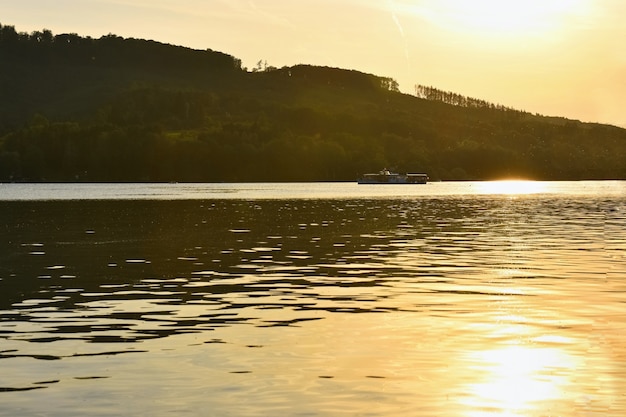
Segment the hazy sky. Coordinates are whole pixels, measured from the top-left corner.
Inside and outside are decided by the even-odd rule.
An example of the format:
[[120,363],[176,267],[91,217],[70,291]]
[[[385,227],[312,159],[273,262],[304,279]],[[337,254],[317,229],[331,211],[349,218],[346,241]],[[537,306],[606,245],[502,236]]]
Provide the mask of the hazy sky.
[[535,113],[626,126],[626,0],[53,0],[0,0],[0,23],[15,26],[18,31],[29,32],[46,28],[56,34],[72,32],[97,38],[110,33],[122,36],[148,39],[200,49],[214,49],[242,59],[244,67],[253,68],[259,59],[277,67],[302,63],[354,69],[396,79],[402,91],[412,94],[415,84],[427,85]]

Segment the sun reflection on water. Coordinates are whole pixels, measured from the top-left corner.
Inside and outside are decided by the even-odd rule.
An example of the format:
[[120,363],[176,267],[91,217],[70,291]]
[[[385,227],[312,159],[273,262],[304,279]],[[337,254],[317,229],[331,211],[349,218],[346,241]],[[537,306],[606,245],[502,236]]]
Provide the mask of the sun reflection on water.
[[488,194],[509,194],[513,195],[518,194],[533,194],[540,193],[546,190],[547,185],[545,182],[526,180],[502,180],[498,181],[489,181],[480,183],[480,192]]
[[464,400],[464,406],[470,406],[465,415],[469,417],[506,416],[523,416],[539,407],[541,402],[552,401],[562,398],[571,382],[567,376],[575,365],[575,359],[557,347],[544,347],[513,345],[498,349],[472,352],[468,359],[476,364],[474,366],[476,373],[485,375],[467,388],[471,398]]

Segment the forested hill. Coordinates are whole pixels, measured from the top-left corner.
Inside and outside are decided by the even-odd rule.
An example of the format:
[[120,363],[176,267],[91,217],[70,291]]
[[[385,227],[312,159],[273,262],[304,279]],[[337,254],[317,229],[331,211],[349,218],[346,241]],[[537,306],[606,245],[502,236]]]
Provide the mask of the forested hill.
[[1,25],[0,36],[0,181],[353,181],[357,174],[387,167],[399,171],[426,172],[434,179],[491,179],[507,177],[562,179],[626,178],[626,130],[611,126],[585,123],[561,118],[544,117],[429,87],[416,86],[416,96],[399,93],[395,80],[355,71],[302,65],[277,69],[262,63],[247,71],[236,57],[210,50],[202,51],[155,42],[108,35],[97,39],[71,34],[55,35],[46,30],[29,34],[17,32],[13,26]]

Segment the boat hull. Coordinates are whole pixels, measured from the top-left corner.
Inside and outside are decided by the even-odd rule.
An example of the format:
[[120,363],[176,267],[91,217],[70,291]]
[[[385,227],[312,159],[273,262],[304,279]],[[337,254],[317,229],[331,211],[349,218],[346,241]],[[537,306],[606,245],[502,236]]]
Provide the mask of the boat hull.
[[399,174],[384,172],[376,174],[365,174],[357,179],[358,184],[426,184],[428,181],[428,176],[425,174]]

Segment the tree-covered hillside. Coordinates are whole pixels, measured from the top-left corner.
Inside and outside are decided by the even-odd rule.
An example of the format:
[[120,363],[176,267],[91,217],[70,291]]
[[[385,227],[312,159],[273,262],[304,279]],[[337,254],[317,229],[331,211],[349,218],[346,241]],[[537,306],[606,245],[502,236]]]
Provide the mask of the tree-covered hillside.
[[0,26],[0,181],[297,181],[354,180],[357,174],[387,167],[400,171],[427,172],[434,179],[489,179],[513,176],[540,179],[626,178],[626,130],[616,127],[534,115],[427,87],[416,88],[417,97],[400,93],[394,80],[354,71],[302,65],[277,69],[261,65],[248,72],[237,58],[218,52],[194,50],[145,40],[125,39],[112,35],[94,39],[73,34],[54,35],[46,30],[29,34],[17,32],[12,26]]

